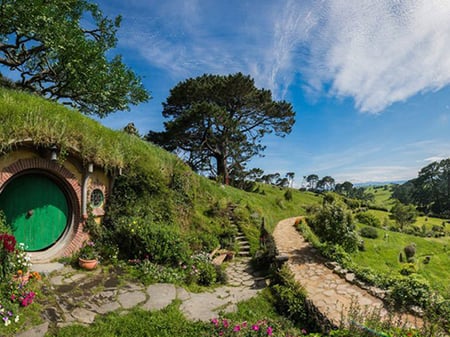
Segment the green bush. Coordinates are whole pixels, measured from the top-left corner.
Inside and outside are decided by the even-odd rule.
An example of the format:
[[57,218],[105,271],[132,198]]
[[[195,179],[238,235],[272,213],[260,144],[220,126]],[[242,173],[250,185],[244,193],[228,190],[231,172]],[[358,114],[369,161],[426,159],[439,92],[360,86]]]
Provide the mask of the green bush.
[[292,201],[293,197],[292,192],[289,188],[284,194],[284,197],[286,201]]
[[190,249],[188,245],[176,228],[147,222],[146,219],[138,218],[130,218],[126,217],[119,220],[115,225],[113,237],[120,250],[121,256],[125,258],[147,258],[151,261],[158,264],[166,264],[176,266],[184,262],[189,261]]
[[144,261],[139,261],[136,266],[137,278],[138,276],[139,280],[145,284],[158,283],[169,283],[180,284],[184,281],[185,276],[184,272],[180,269],[164,266],[153,263],[147,259],[142,260]]
[[353,252],[357,250],[358,244],[358,238],[354,230],[355,228],[352,217],[350,212],[345,210],[344,208],[336,204],[325,204],[314,213],[312,217],[308,218],[308,223],[316,234],[318,235],[322,242],[337,244],[343,247],[348,252]]
[[212,262],[210,257],[208,253],[203,252],[195,254],[191,257],[190,266],[187,267],[187,273],[188,271],[187,279],[187,283],[196,283],[205,286],[209,286],[216,283],[217,277],[217,272],[216,268]]
[[374,227],[380,227],[381,225],[381,223],[379,219],[374,215],[370,213],[366,212],[356,213],[355,218],[362,224],[363,224]]
[[265,228],[264,223],[260,228],[260,232],[259,239],[260,245],[258,250],[252,260],[252,264],[258,269],[263,270],[268,270],[274,264],[275,258],[278,254],[278,251],[276,247],[275,241],[272,235]]
[[411,244],[405,247],[404,248],[405,255],[408,262],[412,262],[416,253],[416,245],[413,243],[411,243]]
[[295,280],[293,275],[290,271],[288,266],[284,265],[277,274],[275,278],[275,284],[271,286],[271,290],[276,301],[275,305],[278,311],[283,315],[296,323],[303,323],[307,322],[308,316],[306,305],[306,292],[299,283]]
[[12,234],[11,228],[7,223],[6,217],[3,211],[4,210],[0,210],[0,233]]
[[405,276],[408,276],[412,274],[417,272],[417,268],[416,268],[415,264],[411,263],[406,263],[408,264],[403,265],[400,271],[400,275],[401,274]]
[[378,238],[378,231],[373,227],[364,227],[360,229],[360,234],[362,237],[374,239]]
[[416,305],[420,307],[425,308],[429,302],[431,294],[430,286],[428,282],[422,278],[415,274],[413,274],[406,277],[402,277],[393,279],[392,285],[390,287],[390,297],[394,302],[395,306],[402,308],[406,308],[409,306],[414,306]]

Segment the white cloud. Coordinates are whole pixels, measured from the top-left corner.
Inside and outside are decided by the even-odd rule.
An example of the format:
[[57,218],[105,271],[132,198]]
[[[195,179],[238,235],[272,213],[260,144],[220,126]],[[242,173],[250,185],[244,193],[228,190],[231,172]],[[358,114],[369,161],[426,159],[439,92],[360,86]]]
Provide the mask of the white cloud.
[[435,0],[427,0],[408,2],[393,2],[388,0],[372,2],[355,0],[351,1],[334,1],[323,3],[315,8],[314,13],[318,18],[318,22],[308,40],[311,55],[306,72],[308,76],[309,85],[320,91],[324,85],[331,84],[330,94],[354,98],[356,107],[362,111],[374,113],[379,112],[395,102],[402,101],[418,93],[437,90],[448,84],[450,80],[450,2]]
[[344,173],[338,174],[334,177],[337,182],[351,181],[352,183],[373,182],[380,182],[395,181],[408,180],[413,177],[417,176],[417,170],[413,168],[404,166],[358,166],[360,167],[355,167],[349,170]]
[[350,97],[354,99],[356,108],[364,112],[377,113],[396,102],[403,101],[419,93],[438,90],[450,83],[450,2],[437,0],[422,0],[402,2],[388,0],[370,1],[351,0],[345,1],[306,1],[286,0],[275,2],[263,0],[254,1],[206,2],[174,0],[164,2],[156,1],[145,2],[133,0],[125,13],[119,43],[130,49],[136,50],[149,64],[170,74],[175,81],[205,73],[227,74],[239,71],[250,74],[255,79],[257,86],[271,89],[277,99],[285,97],[293,80],[300,76],[304,79],[306,92],[325,93],[340,97]]

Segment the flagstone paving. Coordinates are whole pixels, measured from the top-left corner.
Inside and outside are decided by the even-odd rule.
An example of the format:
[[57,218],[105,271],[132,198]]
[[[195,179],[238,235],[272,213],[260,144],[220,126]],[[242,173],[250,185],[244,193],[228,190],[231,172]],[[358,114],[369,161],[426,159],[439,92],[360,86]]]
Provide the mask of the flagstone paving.
[[[322,258],[316,249],[303,239],[294,226],[296,218],[290,218],[279,222],[276,227],[273,233],[277,248],[280,254],[285,255],[289,257],[287,264],[293,273],[295,278],[306,290],[308,297],[320,312],[338,326],[341,321],[342,317],[346,315],[352,304],[358,306],[363,309],[379,310],[382,316],[387,317],[389,315],[382,300],[370,294],[365,290],[351,283],[353,277],[348,276],[347,279],[341,277],[325,266],[326,260]],[[405,315],[399,318],[408,325],[419,327],[423,326],[423,322],[420,318],[409,315]]]
[[[261,288],[265,286],[265,279],[256,275],[250,266],[248,256],[236,259],[229,263],[227,268],[228,284],[210,291],[201,293],[193,293],[173,284],[154,284],[147,286],[135,282],[119,280],[118,271],[99,268],[91,272],[85,272],[61,265],[54,265],[50,268],[58,270],[50,275],[48,288],[42,291],[54,300],[44,305],[43,316],[46,322],[16,336],[20,337],[43,337],[51,326],[63,327],[74,323],[91,324],[96,317],[116,310],[126,312],[135,306],[149,311],[163,309],[176,299],[181,301],[180,309],[188,319],[207,321],[223,312],[235,312],[237,303],[255,296]],[[337,325],[352,303],[357,303],[362,307],[379,308],[384,315],[388,315],[381,300],[350,282],[352,277],[342,278],[325,266],[325,261],[315,249],[303,239],[293,226],[296,218],[279,221],[273,233],[278,250],[282,254],[288,256],[287,264],[293,272],[297,281],[301,283],[306,290],[309,298],[320,312]],[[420,319],[409,315],[402,318],[411,325],[419,326],[423,324]]]
[[188,319],[206,321],[218,316],[220,312],[232,312],[237,309],[236,304],[255,296],[260,289],[255,286],[255,282],[248,258],[236,259],[229,264],[226,271],[229,280],[229,284],[207,292],[199,293],[192,293],[179,286],[163,283],[147,286],[131,281],[121,281],[117,276],[117,271],[98,268],[91,272],[80,271],[68,266],[58,270],[49,277],[49,288],[44,288],[43,292],[52,298],[52,304],[44,304],[43,317],[46,322],[30,330],[17,335],[21,337],[43,337],[48,330],[50,325],[61,327],[76,323],[91,324],[98,315],[102,315],[117,310],[125,312],[136,306],[148,311],[161,310],[177,299],[181,301],[180,309]]

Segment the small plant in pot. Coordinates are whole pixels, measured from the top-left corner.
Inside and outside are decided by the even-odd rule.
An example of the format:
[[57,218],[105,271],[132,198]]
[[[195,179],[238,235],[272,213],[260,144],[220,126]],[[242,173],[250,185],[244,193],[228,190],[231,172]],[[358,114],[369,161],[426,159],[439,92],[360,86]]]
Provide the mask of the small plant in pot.
[[90,270],[94,269],[97,265],[98,263],[99,255],[94,242],[92,241],[86,241],[81,248],[78,253],[79,259],[78,257],[79,266],[84,269]]

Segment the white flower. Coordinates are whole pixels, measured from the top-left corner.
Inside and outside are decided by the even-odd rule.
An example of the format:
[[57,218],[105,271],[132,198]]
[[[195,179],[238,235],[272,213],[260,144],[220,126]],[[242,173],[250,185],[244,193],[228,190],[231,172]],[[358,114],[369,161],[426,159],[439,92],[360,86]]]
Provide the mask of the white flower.
[[11,320],[10,322],[9,318],[5,317],[7,318],[4,318],[4,325],[7,326],[11,324]]
[[14,320],[14,321],[16,324],[19,320],[19,315],[16,315],[15,319]]

